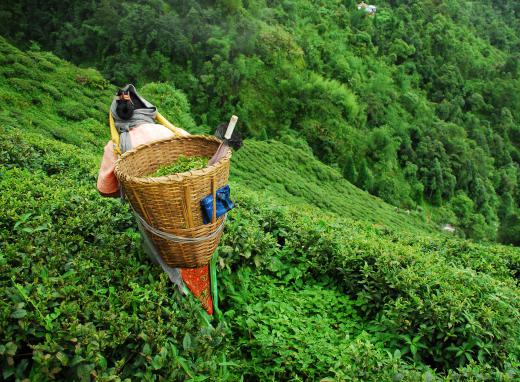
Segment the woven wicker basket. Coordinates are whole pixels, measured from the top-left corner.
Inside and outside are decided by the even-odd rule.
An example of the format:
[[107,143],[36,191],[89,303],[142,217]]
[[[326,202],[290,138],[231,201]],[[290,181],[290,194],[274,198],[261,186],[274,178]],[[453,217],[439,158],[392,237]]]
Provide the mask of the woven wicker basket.
[[211,223],[203,224],[200,200],[211,194],[215,197],[215,191],[228,183],[231,150],[217,163],[202,169],[162,177],[150,178],[145,175],[153,172],[160,167],[172,163],[181,155],[212,157],[221,142],[214,137],[198,135],[183,137],[177,137],[141,145],[123,154],[116,163],[115,174],[119,181],[127,198],[135,212],[144,220],[143,225],[181,239],[179,240],[166,239],[159,232],[149,234],[165,263],[173,267],[193,268],[208,264],[219,242],[225,217],[215,218],[215,211]]

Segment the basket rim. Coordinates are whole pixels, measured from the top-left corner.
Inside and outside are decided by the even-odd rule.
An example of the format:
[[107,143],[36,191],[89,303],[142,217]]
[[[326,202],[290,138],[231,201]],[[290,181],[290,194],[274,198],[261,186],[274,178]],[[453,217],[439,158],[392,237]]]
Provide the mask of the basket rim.
[[114,172],[117,178],[122,177],[128,182],[137,182],[143,184],[162,184],[174,182],[180,182],[190,177],[204,176],[213,172],[218,168],[225,165],[225,162],[230,160],[232,153],[231,148],[228,148],[227,152],[218,162],[204,168],[158,177],[140,177],[126,174],[121,172],[120,165],[126,158],[133,156],[136,152],[145,148],[151,147],[164,144],[167,142],[188,139],[197,139],[213,141],[220,144],[222,141],[214,136],[202,134],[195,134],[197,135],[180,136],[176,136],[163,139],[157,140],[139,145],[126,152],[119,157],[116,162]]

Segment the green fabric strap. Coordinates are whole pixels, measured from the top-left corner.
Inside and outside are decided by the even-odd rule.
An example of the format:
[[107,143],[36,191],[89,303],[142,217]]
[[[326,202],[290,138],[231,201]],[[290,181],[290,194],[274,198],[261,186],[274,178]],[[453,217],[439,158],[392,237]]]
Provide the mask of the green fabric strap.
[[211,260],[209,265],[210,279],[210,285],[212,297],[213,302],[214,312],[217,318],[220,318],[221,312],[218,307],[218,298],[217,275],[217,270],[218,248],[214,253]]

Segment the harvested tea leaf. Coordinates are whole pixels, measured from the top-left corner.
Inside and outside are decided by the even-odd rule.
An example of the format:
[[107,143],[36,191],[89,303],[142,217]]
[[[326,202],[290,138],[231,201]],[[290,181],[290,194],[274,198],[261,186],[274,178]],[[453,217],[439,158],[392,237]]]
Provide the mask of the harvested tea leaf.
[[178,173],[194,170],[201,169],[207,166],[208,161],[208,157],[198,156],[186,156],[182,155],[177,158],[177,160],[170,164],[159,168],[154,172],[148,175],[148,177],[157,177],[166,176]]

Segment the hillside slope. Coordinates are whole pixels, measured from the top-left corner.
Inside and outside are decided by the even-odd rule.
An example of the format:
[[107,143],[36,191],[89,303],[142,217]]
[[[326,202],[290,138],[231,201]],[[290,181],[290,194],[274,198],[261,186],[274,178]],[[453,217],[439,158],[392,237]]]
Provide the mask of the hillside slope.
[[[95,72],[78,69],[46,53],[19,51],[0,40],[0,93],[3,101],[0,105],[0,264],[0,359],[3,379],[60,380],[222,380],[384,380],[417,381],[490,379],[510,382],[518,378],[520,322],[519,287],[520,249],[496,245],[486,245],[426,233],[429,228],[410,230],[415,218],[406,216],[395,231],[391,226],[398,213],[337,178],[337,173],[313,161],[310,155],[277,142],[251,142],[235,155],[232,196],[238,207],[230,214],[220,248],[220,301],[225,315],[208,327],[200,318],[197,301],[180,297],[165,275],[145,258],[132,214],[119,201],[100,198],[94,185],[103,143],[107,138],[105,108],[114,89]],[[178,109],[173,121],[187,128],[193,123],[183,95],[167,85],[150,84],[142,92],[161,107],[161,102],[170,102],[170,110]],[[354,203],[380,212],[366,215],[368,222],[357,220],[361,212],[340,213]],[[55,89],[52,101],[37,85]],[[270,187],[266,180],[278,180],[279,185]],[[30,73],[32,82],[19,87]],[[74,105],[69,111],[63,103]]]
[[234,154],[232,161],[233,165],[231,173],[236,182],[256,191],[264,191],[269,195],[279,197],[284,205],[290,205],[297,206],[302,203],[319,208],[322,213],[333,213],[340,216],[373,223],[395,229],[402,229],[412,232],[441,232],[434,224],[426,224],[424,216],[417,211],[411,211],[394,207],[358,188],[343,178],[340,172],[324,164],[315,158],[312,153],[277,141],[246,141],[244,147]]

